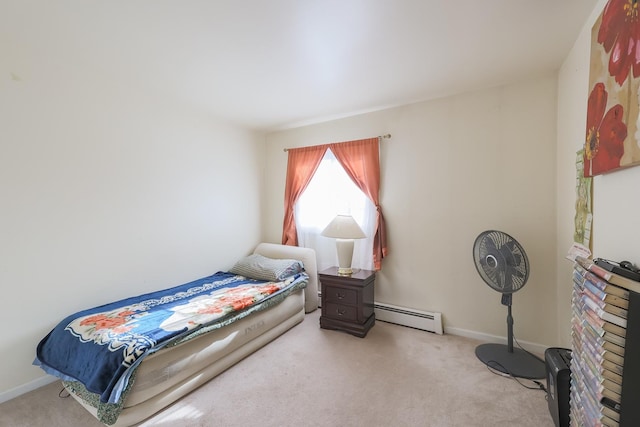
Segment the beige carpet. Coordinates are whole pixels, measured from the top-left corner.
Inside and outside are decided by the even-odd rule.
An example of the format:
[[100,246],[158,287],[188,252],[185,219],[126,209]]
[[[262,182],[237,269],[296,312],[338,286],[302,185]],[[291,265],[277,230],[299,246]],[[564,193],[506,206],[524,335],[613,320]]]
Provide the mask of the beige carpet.
[[[378,321],[365,339],[361,339],[341,332],[319,329],[319,310],[306,316],[304,322],[181,400],[144,422],[140,426],[368,426],[513,426],[554,427],[543,391],[527,389],[515,381],[492,373],[475,356],[474,351],[477,341],[450,335],[442,336]],[[55,383],[0,405],[0,426],[23,427],[89,427],[102,425],[71,398],[59,399],[60,383]]]

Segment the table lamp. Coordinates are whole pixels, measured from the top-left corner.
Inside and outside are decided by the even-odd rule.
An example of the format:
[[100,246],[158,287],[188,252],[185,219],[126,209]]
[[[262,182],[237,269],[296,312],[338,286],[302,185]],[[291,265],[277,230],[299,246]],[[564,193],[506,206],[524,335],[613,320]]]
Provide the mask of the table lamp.
[[366,238],[366,236],[360,227],[351,215],[337,215],[322,232],[321,235],[327,237],[336,238],[336,245],[338,256],[338,275],[349,276],[354,272],[351,267],[354,245],[354,239]]

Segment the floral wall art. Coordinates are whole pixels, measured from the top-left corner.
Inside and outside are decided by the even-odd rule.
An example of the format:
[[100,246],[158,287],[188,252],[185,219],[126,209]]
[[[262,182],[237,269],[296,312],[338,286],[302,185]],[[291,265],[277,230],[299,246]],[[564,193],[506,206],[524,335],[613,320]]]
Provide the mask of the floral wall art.
[[587,110],[586,137],[584,147],[584,176],[589,177],[613,171],[621,168],[640,164],[640,118],[639,114],[640,58],[640,9],[637,0],[608,0],[602,13],[593,26],[591,37],[591,46],[588,105]]

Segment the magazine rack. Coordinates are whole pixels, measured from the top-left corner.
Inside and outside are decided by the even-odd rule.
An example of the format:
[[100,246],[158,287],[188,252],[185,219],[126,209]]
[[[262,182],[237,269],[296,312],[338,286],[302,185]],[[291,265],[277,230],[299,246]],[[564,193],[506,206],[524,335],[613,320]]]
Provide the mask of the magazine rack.
[[[611,415],[611,407],[597,401],[606,391],[606,369],[604,363],[610,363],[603,360],[604,348],[607,339],[597,339],[589,338],[591,332],[584,329],[586,324],[593,325],[593,312],[586,308],[585,298],[589,298],[588,292],[584,290],[584,283],[593,281],[586,274],[580,272],[580,265],[576,264],[575,268],[578,273],[574,275],[572,334],[573,338],[572,350],[570,404],[571,408],[571,425],[583,425],[609,425],[608,419],[602,417]],[[620,373],[622,378],[620,389],[619,410],[617,415],[619,421],[613,419],[612,426],[635,427],[640,426],[640,294],[622,285],[618,286],[628,290],[628,301],[626,327],[620,334],[624,334],[624,338],[620,344],[624,346],[623,356],[617,356],[616,366],[623,368]],[[576,276],[582,276],[583,284],[577,284],[579,280]],[[605,313],[600,313],[599,317],[605,319]],[[602,291],[607,295],[613,295],[606,291]],[[574,416],[583,418],[574,420]]]

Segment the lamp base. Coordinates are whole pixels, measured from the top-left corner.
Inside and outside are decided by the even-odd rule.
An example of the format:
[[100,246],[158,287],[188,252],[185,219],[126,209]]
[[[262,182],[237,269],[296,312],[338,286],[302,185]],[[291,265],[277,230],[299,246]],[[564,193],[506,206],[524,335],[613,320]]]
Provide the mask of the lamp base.
[[337,274],[340,276],[351,276],[353,273],[353,269],[351,268],[345,268],[339,267],[338,270]]
[[353,254],[354,244],[354,239],[344,239],[336,238],[336,245],[338,256],[338,275],[343,276],[349,276],[354,273],[351,267]]

